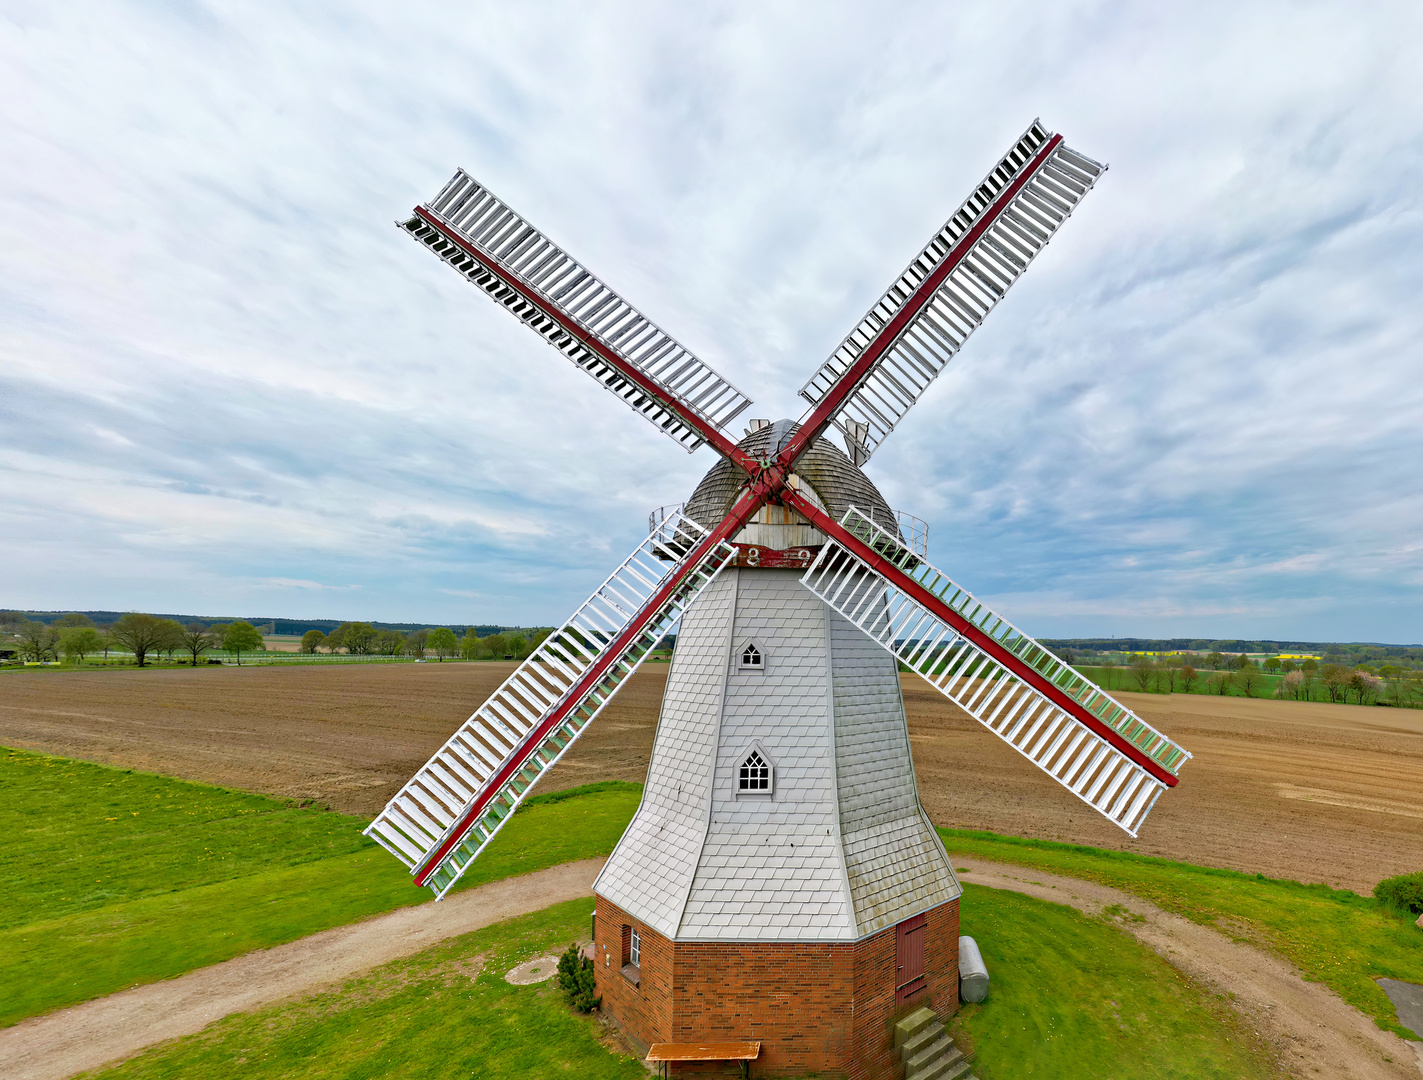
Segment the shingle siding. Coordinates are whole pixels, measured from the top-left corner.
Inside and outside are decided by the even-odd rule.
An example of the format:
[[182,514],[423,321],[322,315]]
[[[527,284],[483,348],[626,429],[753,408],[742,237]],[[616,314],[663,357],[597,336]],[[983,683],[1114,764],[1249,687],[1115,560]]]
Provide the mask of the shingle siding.
[[[959,886],[917,799],[896,664],[878,646],[798,583],[798,571],[729,568],[684,615],[641,806],[594,887],[598,894],[667,937],[682,941],[853,941],[959,895]],[[737,798],[736,771],[754,742],[775,765],[772,797]],[[765,654],[765,671],[741,670],[737,654],[747,639],[755,641]]]

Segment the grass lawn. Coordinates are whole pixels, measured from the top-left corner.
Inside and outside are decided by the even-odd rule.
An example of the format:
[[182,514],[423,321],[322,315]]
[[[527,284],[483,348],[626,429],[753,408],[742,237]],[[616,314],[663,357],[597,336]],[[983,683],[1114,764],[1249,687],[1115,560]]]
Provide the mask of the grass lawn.
[[[571,1013],[551,983],[513,988],[501,976],[519,961],[554,952],[586,933],[590,902],[582,899],[488,927],[349,981],[332,992],[226,1019],[99,1074],[107,1080],[144,1080],[239,1073],[244,1077],[329,1077],[512,1078],[558,1076],[633,1079],[647,1075],[636,1062],[599,1046],[597,1022]],[[1241,1036],[1224,1004],[1202,993],[1110,924],[1051,903],[967,885],[963,928],[982,944],[995,981],[988,1003],[964,1009],[958,1027],[968,1033],[979,1055],[974,1069],[981,1080],[1088,1075],[1105,1080],[1254,1080],[1271,1075]]]
[[[1110,692],[1166,693],[1167,682],[1154,677],[1144,690],[1134,677],[1129,667],[1106,668],[1074,665],[1074,669]],[[1178,686],[1174,694],[1214,696],[1219,692],[1212,687],[1212,678],[1223,674],[1229,676],[1234,672],[1218,672],[1203,668],[1197,670],[1197,677],[1190,691],[1185,691]],[[1272,699],[1283,677],[1260,672],[1251,697]],[[1318,677],[1313,680],[1314,701],[1329,701],[1322,683]],[[1232,683],[1226,687],[1226,696],[1245,697],[1242,690]]]
[[[163,978],[396,908],[431,900],[396,860],[361,835],[362,819],[262,796],[27,752],[0,750],[0,834],[8,839],[0,853],[0,986],[0,1027],[48,1010]],[[531,799],[461,882],[462,888],[610,851],[636,807],[640,786],[611,782]]]
[[1373,899],[1348,891],[1115,851],[966,830],[939,829],[949,852],[1035,867],[1120,888],[1172,912],[1278,954],[1293,963],[1306,979],[1322,982],[1382,1027],[1410,1040],[1417,1036],[1398,1024],[1394,1008],[1373,979],[1382,976],[1423,984],[1423,932]]
[[600,1025],[569,1010],[553,981],[519,988],[506,983],[502,975],[515,964],[540,955],[561,952],[571,940],[586,935],[592,900],[577,900],[491,926],[367,973],[328,993],[221,1020],[200,1033],[165,1044],[100,1074],[107,1079],[241,1076],[246,1080],[300,1076],[305,1080],[371,1078],[516,1080],[557,1076],[594,1080],[645,1080],[648,1074],[635,1059],[609,1052],[599,1041]]
[[965,883],[961,911],[961,932],[979,943],[992,980],[989,998],[980,1005],[965,1004],[953,1024],[955,1035],[965,1032],[976,1057],[974,1072],[981,1080],[1089,1076],[1103,1080],[1246,1080],[1274,1076],[1261,1049],[1254,1048],[1228,1005],[1187,981],[1169,964],[1108,923],[1063,906],[1008,892]]

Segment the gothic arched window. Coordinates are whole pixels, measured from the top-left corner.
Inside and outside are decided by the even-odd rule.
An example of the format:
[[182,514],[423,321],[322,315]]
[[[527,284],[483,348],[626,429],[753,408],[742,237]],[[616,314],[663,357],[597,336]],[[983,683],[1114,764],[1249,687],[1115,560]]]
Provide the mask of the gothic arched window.
[[741,648],[739,663],[740,669],[764,670],[764,657],[758,646],[753,642],[748,642]]
[[742,761],[738,770],[737,789],[739,793],[758,794],[770,794],[772,790],[773,770],[771,763],[759,747],[754,747]]

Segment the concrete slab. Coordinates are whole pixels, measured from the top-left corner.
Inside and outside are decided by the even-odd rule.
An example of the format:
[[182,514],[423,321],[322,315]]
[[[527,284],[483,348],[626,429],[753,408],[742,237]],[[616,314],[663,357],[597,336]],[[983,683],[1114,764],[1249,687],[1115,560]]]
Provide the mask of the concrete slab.
[[1380,978],[1376,980],[1394,1005],[1401,1024],[1423,1039],[1423,985],[1386,978]]

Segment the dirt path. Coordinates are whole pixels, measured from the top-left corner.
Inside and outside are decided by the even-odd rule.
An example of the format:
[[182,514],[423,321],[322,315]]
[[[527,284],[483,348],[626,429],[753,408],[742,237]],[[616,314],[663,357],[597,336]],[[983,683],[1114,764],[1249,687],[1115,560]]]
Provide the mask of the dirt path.
[[1295,1077],[1341,1076],[1356,1080],[1416,1080],[1423,1067],[1422,1043],[1411,1043],[1384,1031],[1321,984],[1304,981],[1287,962],[1248,946],[1234,943],[1224,935],[1164,911],[1128,893],[1097,884],[1012,865],[954,855],[965,882],[1018,892],[1094,914],[1116,904],[1145,921],[1121,920],[1118,925],[1195,981],[1229,997],[1233,1008],[1277,1050],[1287,1071]]
[[604,860],[590,858],[455,894],[445,901],[420,905],[316,934],[282,946],[258,951],[169,980],[143,986],[20,1023],[0,1032],[0,1075],[10,1080],[57,1080],[132,1056],[154,1043],[194,1033],[224,1016],[308,993],[372,967],[424,950],[432,945],[504,919],[590,895],[592,883]]

